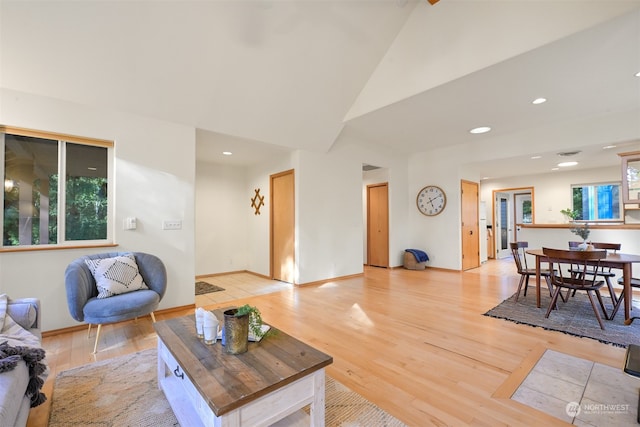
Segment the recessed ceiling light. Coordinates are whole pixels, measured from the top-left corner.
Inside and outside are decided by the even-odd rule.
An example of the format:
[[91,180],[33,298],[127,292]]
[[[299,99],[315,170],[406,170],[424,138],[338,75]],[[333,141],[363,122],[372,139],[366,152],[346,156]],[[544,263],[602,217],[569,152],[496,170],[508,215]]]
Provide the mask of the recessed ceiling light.
[[552,171],[556,171],[560,169],[557,167],[551,169]]
[[574,166],[578,164],[578,162],[574,161],[571,161],[567,162],[562,162],[557,165],[557,166],[562,167],[567,167]]
[[533,159],[533,160],[542,158],[542,156],[538,155],[536,156],[532,156],[531,159]]
[[483,127],[477,127],[470,130],[469,132],[473,134],[480,134],[485,133],[491,131],[491,127],[485,126],[481,126]]
[[609,145],[602,147],[602,148],[606,150],[609,149],[616,148],[616,145]]
[[548,100],[545,98],[540,97],[533,100],[532,103],[536,105],[544,103]]
[[222,154],[226,156],[228,156],[232,155],[232,152],[228,151],[223,151]]
[[640,72],[638,72],[634,75],[637,77],[640,77]]

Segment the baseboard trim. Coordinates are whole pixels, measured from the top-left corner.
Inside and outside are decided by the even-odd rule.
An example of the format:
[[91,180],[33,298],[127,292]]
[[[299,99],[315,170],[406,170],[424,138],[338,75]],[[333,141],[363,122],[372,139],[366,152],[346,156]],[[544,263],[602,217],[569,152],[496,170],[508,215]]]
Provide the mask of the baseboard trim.
[[310,282],[298,284],[295,284],[296,286],[303,287],[318,285],[324,284],[328,282],[345,280],[363,276],[365,274],[363,273],[357,273],[357,274],[342,276],[337,277],[328,279],[324,279],[319,281]]
[[200,275],[195,276],[196,279],[201,279],[211,277],[215,277],[228,275],[232,274],[245,273],[251,274],[259,277],[267,279],[271,279],[271,277],[254,272],[247,270],[236,270],[238,271],[233,271],[217,273],[208,274]]

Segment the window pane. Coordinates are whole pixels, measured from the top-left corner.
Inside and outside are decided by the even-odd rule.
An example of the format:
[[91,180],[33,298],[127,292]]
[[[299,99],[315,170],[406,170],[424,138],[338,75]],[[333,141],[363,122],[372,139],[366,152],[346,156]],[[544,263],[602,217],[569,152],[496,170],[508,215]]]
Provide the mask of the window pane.
[[523,223],[530,224],[532,223],[532,204],[531,200],[525,200],[522,205],[523,211]]
[[108,211],[107,198],[107,148],[67,143],[66,148],[66,198],[65,237],[66,241],[83,240],[102,240],[107,238],[107,215]]
[[572,189],[573,203],[573,208],[579,212],[577,220],[593,221],[598,220],[621,220],[620,189],[620,184],[601,184],[595,185],[574,186]]
[[57,243],[57,184],[58,162],[58,141],[17,135],[5,134],[5,178],[3,244],[8,246],[48,244]]
[[617,219],[621,218],[620,205],[619,201],[620,197],[620,187],[617,185],[603,185],[597,187],[598,195],[598,219]]

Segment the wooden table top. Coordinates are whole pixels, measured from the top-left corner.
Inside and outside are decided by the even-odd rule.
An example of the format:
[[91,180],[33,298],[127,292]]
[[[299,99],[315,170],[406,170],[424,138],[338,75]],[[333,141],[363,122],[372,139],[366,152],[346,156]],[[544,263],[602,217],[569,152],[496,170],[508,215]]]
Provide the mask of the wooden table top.
[[154,327],[159,337],[182,367],[187,376],[212,409],[216,416],[220,416],[299,379],[332,363],[332,357],[276,329],[258,343],[250,342],[246,353],[235,355],[227,354],[220,341],[213,345],[207,345],[195,335],[195,315],[154,322]]
[[[640,255],[620,253],[614,253],[610,251],[607,251],[607,257],[600,262],[602,263],[609,262],[613,264],[636,263],[640,262]],[[545,257],[542,249],[530,249],[525,252],[538,257]]]

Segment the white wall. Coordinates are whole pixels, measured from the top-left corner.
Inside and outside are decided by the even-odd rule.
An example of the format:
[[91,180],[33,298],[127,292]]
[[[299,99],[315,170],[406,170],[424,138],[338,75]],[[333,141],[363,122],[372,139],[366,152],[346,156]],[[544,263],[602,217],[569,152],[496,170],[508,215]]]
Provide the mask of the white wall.
[[492,211],[492,194],[493,190],[529,187],[534,187],[534,193],[533,208],[535,223],[543,224],[564,223],[566,218],[559,211],[571,207],[571,184],[589,184],[605,182],[621,182],[621,166],[584,170],[570,170],[538,175],[524,176],[482,181],[480,191],[481,201],[487,202],[488,224],[493,224]]
[[461,270],[461,237],[460,180],[478,181],[466,176],[462,176],[459,170],[460,156],[456,149],[449,149],[445,148],[412,156],[409,162],[409,182],[408,187],[410,195],[415,199],[418,192],[427,185],[437,185],[446,193],[447,202],[444,210],[439,215],[430,217],[424,215],[419,212],[414,201],[409,207],[409,222],[411,226],[411,241],[413,247],[425,250],[430,258],[426,266],[457,270]]
[[[194,192],[195,170],[195,129],[184,126],[108,111],[2,89],[0,93],[0,124],[111,140],[115,141],[115,240],[118,246],[114,248],[78,249],[0,253],[0,291],[12,297],[39,297],[43,303],[43,330],[52,330],[77,325],[68,313],[64,281],[64,270],[70,261],[85,254],[112,251],[137,251],[153,253],[164,261],[168,275],[168,288],[159,308],[188,305],[194,303]],[[182,230],[166,231],[161,229],[162,219],[182,219]],[[122,229],[123,220],[130,216],[137,216],[137,229],[126,231]]]
[[[196,162],[195,199],[196,203],[195,218],[196,229],[195,238],[195,269],[196,275],[203,275],[244,270],[248,269],[248,248],[247,225],[254,210],[251,206],[251,199],[255,193],[248,190],[246,179],[246,168],[201,162]],[[266,216],[267,206],[262,206],[261,215]],[[265,189],[261,188],[261,195],[265,195]]]
[[[295,282],[301,284],[362,273],[364,260],[362,243],[364,238],[362,163],[381,165],[385,171],[385,181],[389,181],[390,227],[390,266],[402,265],[402,253],[409,245],[407,238],[407,157],[384,149],[361,145],[358,141],[342,138],[328,153],[297,151],[274,162],[269,162],[245,168],[222,167],[218,165],[198,164],[196,205],[197,231],[196,241],[198,274],[211,274],[229,271],[227,248],[232,248],[234,253],[246,253],[245,267],[231,259],[235,269],[242,269],[269,276],[269,251],[270,175],[292,169],[295,175],[296,225]],[[260,215],[254,215],[249,201],[258,187],[266,199]],[[209,210],[215,206],[218,210],[221,202],[230,212],[212,214]],[[224,261],[209,260],[213,256]],[[200,250],[206,250],[208,254],[201,254]],[[216,197],[225,201],[213,201]]]
[[299,168],[296,172],[297,246],[296,260],[297,268],[297,283],[303,284],[330,278],[362,273],[363,269],[363,260],[361,243],[363,232],[361,187],[362,177],[362,162],[355,159],[347,149],[332,149],[329,153],[299,152]]
[[[535,223],[540,224],[558,224],[567,222],[560,210],[571,207],[571,184],[589,184],[603,182],[619,182],[621,178],[621,167],[610,167],[587,170],[567,171],[530,176],[513,177],[506,179],[483,181],[481,187],[481,199],[487,202],[488,212],[491,212],[492,190],[525,187],[534,187],[534,201]],[[534,248],[548,247],[555,248],[568,248],[568,241],[580,240],[577,236],[571,233],[569,229],[554,229],[522,228],[518,234],[518,239],[529,243],[529,247]],[[635,254],[640,253],[640,230],[608,229],[592,229],[588,240],[602,242],[618,242],[622,244],[622,252]],[[634,265],[634,276],[640,275],[640,266]]]

